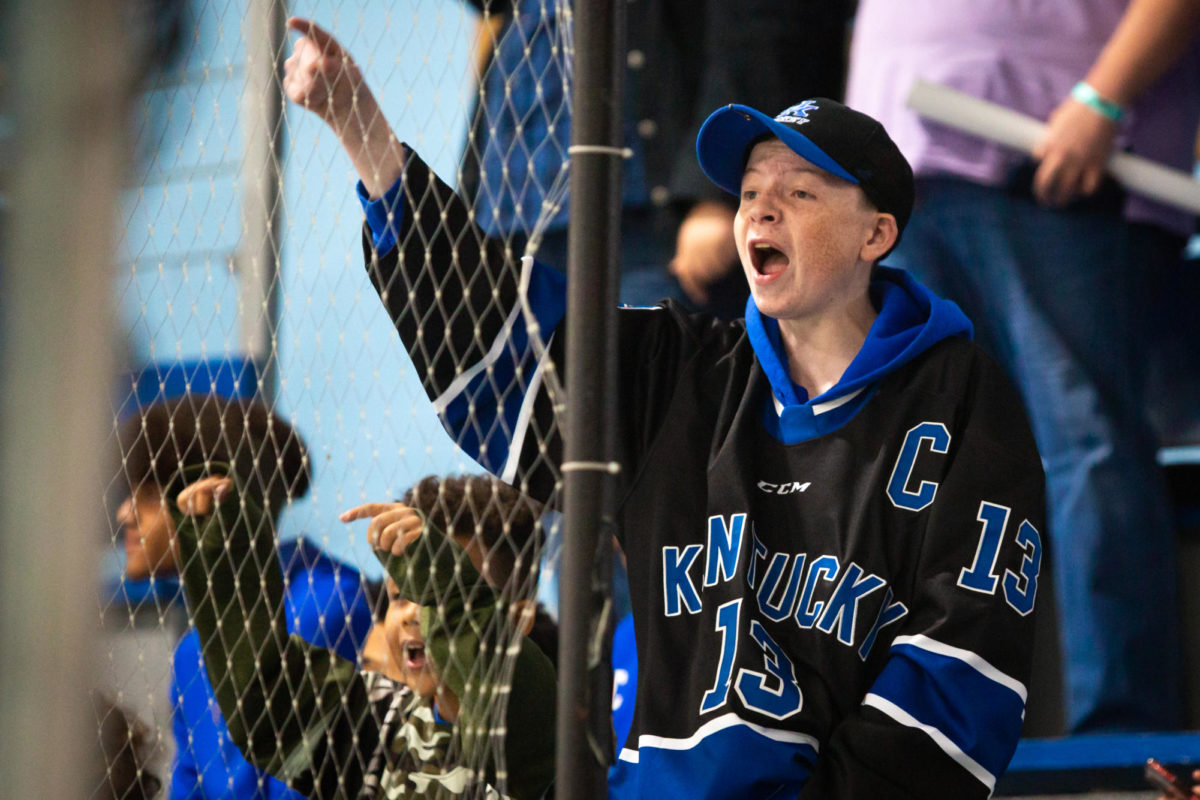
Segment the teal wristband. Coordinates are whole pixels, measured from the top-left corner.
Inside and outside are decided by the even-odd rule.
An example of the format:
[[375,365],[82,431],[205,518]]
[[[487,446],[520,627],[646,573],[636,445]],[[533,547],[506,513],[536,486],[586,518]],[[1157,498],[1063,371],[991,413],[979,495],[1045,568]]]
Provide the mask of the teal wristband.
[[1106,99],[1090,85],[1084,81],[1080,81],[1071,90],[1070,97],[1075,100],[1115,123],[1121,121],[1125,114],[1125,109],[1119,104]]

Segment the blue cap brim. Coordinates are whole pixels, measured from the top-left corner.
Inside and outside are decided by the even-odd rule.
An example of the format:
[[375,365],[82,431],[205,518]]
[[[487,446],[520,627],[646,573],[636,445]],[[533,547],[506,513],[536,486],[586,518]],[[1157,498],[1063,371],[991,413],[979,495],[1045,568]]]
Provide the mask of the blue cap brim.
[[747,146],[756,138],[764,134],[775,135],[794,152],[821,169],[855,184],[860,182],[814,143],[794,128],[747,106],[731,104],[713,112],[703,124],[697,138],[697,155],[702,171],[719,187],[736,196],[740,195]]

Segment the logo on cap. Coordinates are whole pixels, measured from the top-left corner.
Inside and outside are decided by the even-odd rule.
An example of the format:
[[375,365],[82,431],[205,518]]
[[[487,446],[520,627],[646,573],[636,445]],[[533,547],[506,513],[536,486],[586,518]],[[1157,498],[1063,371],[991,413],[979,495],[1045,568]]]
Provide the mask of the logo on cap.
[[801,125],[810,121],[807,117],[808,112],[818,110],[819,107],[815,100],[805,100],[800,103],[786,109],[776,116],[775,120],[779,122],[796,124]]

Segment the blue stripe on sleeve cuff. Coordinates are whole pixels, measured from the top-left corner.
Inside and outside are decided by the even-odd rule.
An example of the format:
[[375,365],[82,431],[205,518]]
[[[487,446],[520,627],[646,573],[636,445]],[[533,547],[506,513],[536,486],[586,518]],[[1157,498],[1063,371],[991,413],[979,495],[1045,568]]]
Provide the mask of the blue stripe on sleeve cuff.
[[368,226],[372,234],[373,245],[380,256],[385,255],[395,248],[397,241],[397,233],[403,222],[403,206],[400,201],[402,178],[399,178],[379,199],[371,200],[363,183],[359,181],[356,186],[356,193],[365,214]]
[[872,693],[884,699],[917,722],[937,730],[957,750],[995,776],[1002,773],[1011,759],[1020,735],[1024,713],[1024,699],[1012,686],[998,680],[999,673],[988,675],[972,664],[947,652],[938,652],[911,644],[893,645],[890,661],[872,688]]
[[[453,394],[447,394],[445,408],[440,414],[443,425],[455,440],[456,445],[493,474],[502,475],[514,447],[518,458],[527,429],[518,424],[529,392],[537,390],[533,378],[537,371],[537,361],[531,342],[526,318],[518,307],[511,311],[511,328],[501,329],[481,365],[470,365],[477,374]],[[533,260],[527,288],[528,305],[538,323],[538,334],[547,345],[565,315],[566,281],[560,272]]]

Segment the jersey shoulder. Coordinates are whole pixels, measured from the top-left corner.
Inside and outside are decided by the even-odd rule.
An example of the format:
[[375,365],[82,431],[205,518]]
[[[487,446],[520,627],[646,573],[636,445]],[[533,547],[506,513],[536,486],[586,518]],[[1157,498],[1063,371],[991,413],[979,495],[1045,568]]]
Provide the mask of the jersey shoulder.
[[881,397],[897,404],[905,404],[901,396],[907,394],[911,403],[931,402],[943,407],[953,407],[958,417],[978,431],[986,432],[1016,458],[1023,461],[1040,459],[1022,397],[1009,375],[989,353],[974,341],[961,337],[953,337],[941,341],[884,381],[880,388]]

